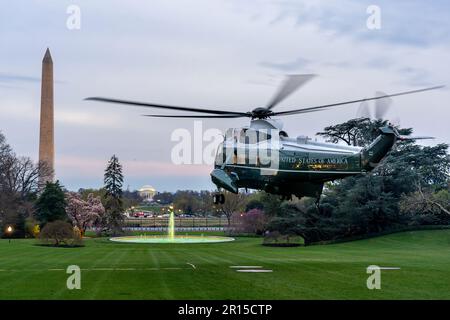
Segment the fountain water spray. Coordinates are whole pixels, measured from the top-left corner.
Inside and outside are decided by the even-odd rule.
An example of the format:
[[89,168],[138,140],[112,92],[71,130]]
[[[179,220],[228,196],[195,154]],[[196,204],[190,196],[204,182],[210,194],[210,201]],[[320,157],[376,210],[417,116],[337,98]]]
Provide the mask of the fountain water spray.
[[202,233],[201,236],[192,235],[180,236],[175,236],[175,225],[174,210],[173,206],[170,206],[169,218],[167,235],[148,235],[132,236],[118,237],[110,238],[111,241],[127,243],[193,243],[205,243],[226,242],[233,241],[235,238],[220,236],[205,236]]
[[173,241],[175,237],[175,230],[174,213],[172,205],[170,208],[170,213],[168,225],[168,236],[169,240]]

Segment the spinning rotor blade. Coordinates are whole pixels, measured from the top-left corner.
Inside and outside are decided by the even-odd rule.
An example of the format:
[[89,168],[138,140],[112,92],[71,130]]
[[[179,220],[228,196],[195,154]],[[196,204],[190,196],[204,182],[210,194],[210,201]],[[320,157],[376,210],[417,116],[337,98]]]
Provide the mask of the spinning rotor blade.
[[437,86],[433,87],[415,90],[402,92],[388,95],[384,95],[376,97],[361,99],[342,102],[324,105],[305,108],[287,111],[273,113],[272,116],[288,115],[299,114],[309,112],[321,111],[323,109],[331,107],[350,104],[367,101],[393,97],[398,96],[416,93],[433,90],[439,89],[445,86]]
[[[145,114],[141,116],[149,117],[168,118],[238,118],[243,117],[245,116],[231,114],[215,115],[157,115]],[[248,117],[250,117],[249,114]]]
[[356,118],[371,118],[371,115],[368,103],[367,101],[363,101],[358,108],[356,116]]
[[[390,107],[392,103],[392,99],[389,97],[385,97],[387,98],[381,98],[377,100],[375,100],[375,118],[378,119],[384,119],[385,114],[386,114]],[[380,97],[387,96],[387,94],[383,92],[379,91],[377,91],[375,96]]]
[[304,74],[302,75],[288,75],[274,96],[271,101],[266,107],[266,109],[270,110],[283,100],[285,99],[294,92],[301,86],[305,84],[314,77],[317,75],[311,74]]
[[166,105],[157,104],[149,103],[124,100],[99,97],[90,97],[85,99],[89,101],[96,101],[121,104],[132,105],[142,107],[146,107],[166,109],[172,110],[185,111],[213,114],[224,115],[234,115],[246,117],[249,114],[241,112],[225,111],[209,109],[205,109],[185,107]]

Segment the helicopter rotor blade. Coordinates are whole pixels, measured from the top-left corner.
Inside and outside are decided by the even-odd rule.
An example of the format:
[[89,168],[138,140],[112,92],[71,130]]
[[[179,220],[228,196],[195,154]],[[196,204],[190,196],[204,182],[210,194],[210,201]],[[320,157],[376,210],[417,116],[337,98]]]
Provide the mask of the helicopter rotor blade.
[[316,76],[315,74],[298,74],[296,75],[288,75],[284,81],[281,85],[276,93],[266,107],[266,109],[270,110],[298,89],[305,84],[310,80]]
[[223,115],[237,115],[246,117],[249,114],[242,112],[226,111],[209,109],[205,109],[185,107],[166,105],[149,103],[117,99],[108,98],[100,97],[90,97],[83,99],[89,101],[97,101],[111,103],[123,104],[128,105],[132,105],[142,107],[158,108],[165,109],[183,111],[187,111],[203,113]]
[[309,112],[319,111],[323,109],[331,107],[351,104],[361,102],[393,97],[411,94],[427,91],[439,89],[446,87],[442,85],[438,86],[427,88],[415,90],[396,93],[388,95],[384,95],[375,97],[348,101],[330,104],[317,106],[298,109],[273,113],[272,116],[278,116],[298,114]]
[[[146,114],[141,115],[147,117],[167,118],[237,118],[246,117],[244,116],[231,114],[215,115],[160,115]],[[251,117],[249,114],[247,117]]]

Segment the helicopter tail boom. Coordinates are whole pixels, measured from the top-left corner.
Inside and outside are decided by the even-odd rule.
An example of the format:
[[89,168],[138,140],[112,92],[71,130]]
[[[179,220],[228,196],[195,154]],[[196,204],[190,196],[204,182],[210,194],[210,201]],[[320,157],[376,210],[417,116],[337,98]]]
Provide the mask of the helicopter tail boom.
[[367,147],[361,150],[361,166],[363,170],[369,171],[373,170],[391,149],[394,144],[395,144],[396,140],[400,138],[398,131],[392,126],[387,126],[380,128],[381,134]]

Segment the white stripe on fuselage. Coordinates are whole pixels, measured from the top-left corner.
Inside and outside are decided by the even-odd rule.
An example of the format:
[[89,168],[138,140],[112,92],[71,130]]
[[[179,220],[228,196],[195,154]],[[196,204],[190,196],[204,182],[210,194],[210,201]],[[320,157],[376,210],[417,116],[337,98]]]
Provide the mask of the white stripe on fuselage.
[[361,171],[328,171],[308,170],[298,170],[284,169],[264,168],[258,167],[254,167],[239,165],[226,164],[226,167],[236,167],[245,169],[264,170],[268,170],[284,172],[308,173],[322,173],[335,174],[333,173],[342,174],[358,174],[363,172]]

